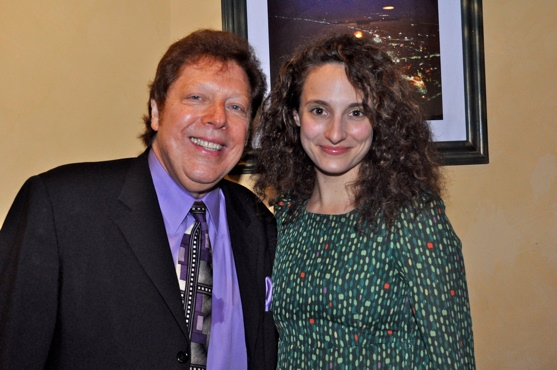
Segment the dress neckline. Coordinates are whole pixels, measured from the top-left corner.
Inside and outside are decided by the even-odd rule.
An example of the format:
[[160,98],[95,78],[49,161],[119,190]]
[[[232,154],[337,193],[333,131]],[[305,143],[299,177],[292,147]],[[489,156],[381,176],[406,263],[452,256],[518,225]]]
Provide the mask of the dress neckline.
[[302,209],[304,214],[315,216],[328,217],[344,217],[349,216],[357,212],[357,209],[355,208],[352,210],[345,213],[337,214],[318,213],[314,212],[308,211],[306,207],[307,206],[307,202],[303,205]]

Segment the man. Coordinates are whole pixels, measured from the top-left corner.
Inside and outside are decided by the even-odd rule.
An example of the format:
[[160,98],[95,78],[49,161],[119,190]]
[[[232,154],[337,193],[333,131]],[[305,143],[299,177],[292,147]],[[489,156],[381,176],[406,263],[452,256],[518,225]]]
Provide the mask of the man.
[[[249,125],[262,101],[266,85],[259,64],[246,41],[231,33],[202,29],[172,45],[160,61],[150,93],[149,108],[143,139],[148,149],[138,157],[98,163],[85,163],[62,166],[29,179],[18,194],[0,232],[0,369],[30,368],[163,369],[273,369],[276,363],[276,333],[270,312],[266,312],[266,284],[271,273],[276,237],[275,219],[249,190],[222,179],[239,160],[248,138]],[[201,240],[205,261],[187,253],[196,250],[194,239]],[[210,270],[198,273],[189,270],[202,265]],[[205,211],[206,219],[198,220],[195,210]],[[189,276],[200,283],[190,287]]]

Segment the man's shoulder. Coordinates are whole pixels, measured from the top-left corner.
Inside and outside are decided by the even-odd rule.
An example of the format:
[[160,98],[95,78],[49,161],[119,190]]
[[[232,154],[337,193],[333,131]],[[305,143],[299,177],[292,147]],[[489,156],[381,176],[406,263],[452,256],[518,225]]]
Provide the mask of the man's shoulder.
[[226,200],[234,203],[241,202],[241,203],[257,205],[262,204],[259,198],[250,190],[244,186],[238,183],[225,179],[223,179],[219,184],[219,186],[223,192]]
[[95,162],[87,162],[64,164],[33,177],[40,183],[46,188],[51,195],[61,197],[65,194],[71,194],[90,195],[102,193],[108,195],[118,190],[126,180],[131,168],[138,165],[146,167],[138,172],[143,173],[145,178],[149,174],[147,160],[142,161],[142,156],[134,158],[125,158]]
[[44,181],[49,182],[71,182],[88,180],[106,181],[114,177],[120,177],[125,176],[129,168],[135,164],[144,164],[148,169],[147,155],[144,153],[137,157],[121,158],[101,161],[97,161],[73,163],[64,164],[37,175]]
[[260,216],[273,217],[272,214],[259,198],[249,189],[242,185],[232,181],[224,179],[219,184],[219,186],[223,192],[227,204],[235,207],[239,207],[248,212],[252,212]]
[[129,167],[138,158],[122,158],[118,159],[115,159],[103,161],[71,163],[60,165],[38,175],[45,179],[55,179],[60,177],[91,176],[106,176],[120,171]]
[[249,189],[242,185],[236,182],[229,180],[225,178],[219,183],[219,187],[226,193],[237,194],[235,195],[244,196],[250,198],[256,198],[255,194],[252,193]]

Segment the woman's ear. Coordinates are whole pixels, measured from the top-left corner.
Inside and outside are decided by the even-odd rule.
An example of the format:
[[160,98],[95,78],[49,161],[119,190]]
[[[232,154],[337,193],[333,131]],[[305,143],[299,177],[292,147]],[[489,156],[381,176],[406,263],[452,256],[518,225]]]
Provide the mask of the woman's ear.
[[295,121],[297,126],[299,127],[301,126],[300,122],[300,118],[298,113],[297,110],[294,110],[293,113],[293,117]]

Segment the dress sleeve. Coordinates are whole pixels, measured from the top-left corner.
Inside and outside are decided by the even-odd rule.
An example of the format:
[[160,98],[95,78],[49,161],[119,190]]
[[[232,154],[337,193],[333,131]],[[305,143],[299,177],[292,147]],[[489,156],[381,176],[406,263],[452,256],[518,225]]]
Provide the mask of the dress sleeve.
[[455,233],[445,213],[445,207],[441,199],[426,205],[417,216],[413,211],[404,212],[394,234],[394,246],[400,253],[399,266],[409,286],[409,298],[416,323],[432,365],[432,369],[475,369],[471,317],[465,272],[460,240]]
[[0,231],[0,369],[27,368],[43,368],[46,362],[56,322],[59,268],[58,252],[52,210],[47,190],[39,177],[33,177],[22,187],[13,204]]

